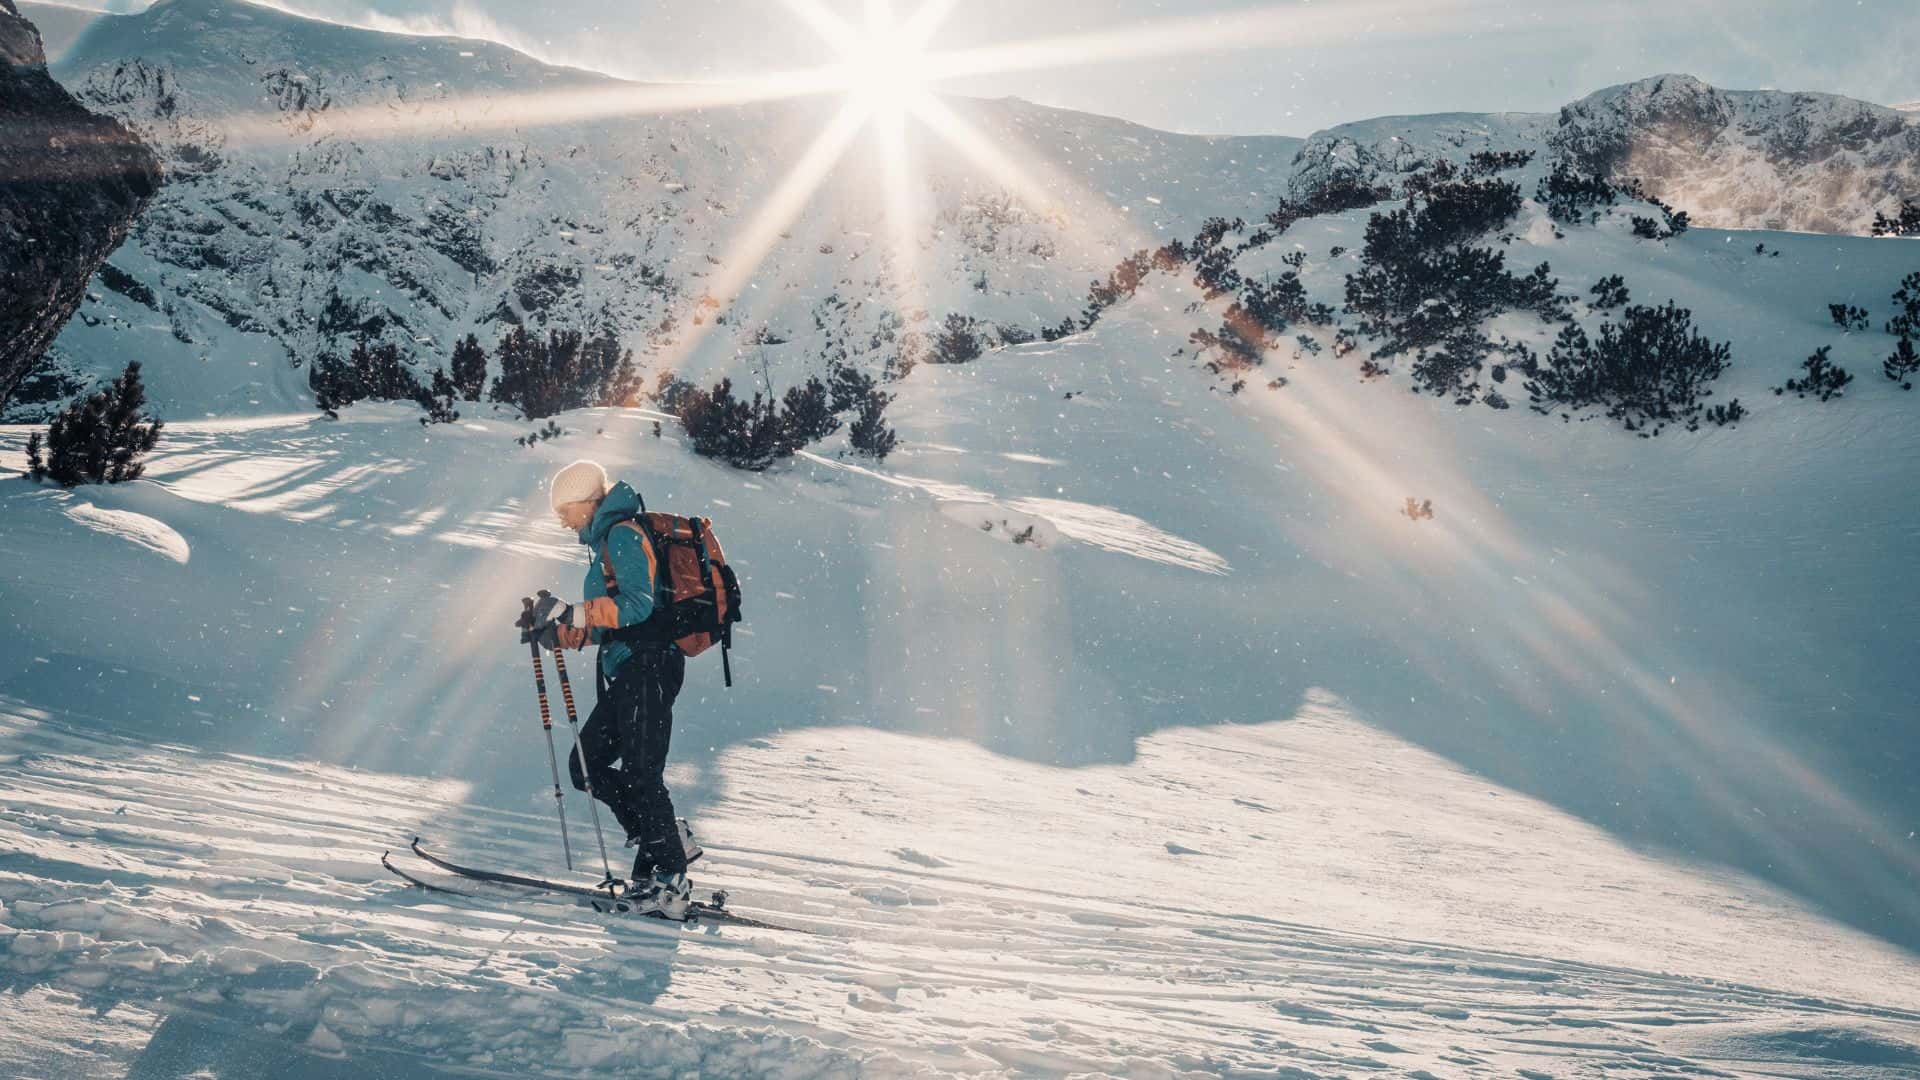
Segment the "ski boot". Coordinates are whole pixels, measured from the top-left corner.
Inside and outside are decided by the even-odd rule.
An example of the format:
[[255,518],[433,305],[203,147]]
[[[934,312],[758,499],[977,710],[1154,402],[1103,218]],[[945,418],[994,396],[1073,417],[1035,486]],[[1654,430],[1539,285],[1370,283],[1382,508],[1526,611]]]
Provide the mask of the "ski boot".
[[614,909],[621,913],[663,918],[678,921],[686,921],[693,904],[690,881],[685,873],[665,874],[656,873],[647,878],[629,884]]
[[685,818],[677,818],[676,823],[678,835],[684,854],[686,862],[690,865],[704,854],[704,850],[697,842],[689,824]]
[[[704,850],[698,843],[689,824],[685,818],[676,818],[676,829],[686,862],[690,864],[699,858],[704,854]],[[625,847],[645,850],[650,842],[635,835],[628,835],[625,841]]]

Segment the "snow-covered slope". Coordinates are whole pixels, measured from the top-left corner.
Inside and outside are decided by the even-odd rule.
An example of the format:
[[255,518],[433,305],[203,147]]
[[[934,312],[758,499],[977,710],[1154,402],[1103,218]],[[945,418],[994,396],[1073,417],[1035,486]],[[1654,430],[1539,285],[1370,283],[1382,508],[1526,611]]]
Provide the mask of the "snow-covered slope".
[[[1331,349],[1268,361],[1287,386],[1228,396],[1180,349],[1216,313],[1163,275],[1084,334],[911,373],[892,412],[905,446],[879,467],[824,447],[769,474],[741,474],[694,457],[646,411],[570,413],[563,438],[523,450],[489,413],[424,431],[398,406],[176,424],[141,484],[66,493],[0,481],[0,600],[20,629],[0,639],[3,964],[25,1034],[2,1042],[28,1072],[97,1055],[175,1073],[241,1068],[222,1054],[392,1072],[882,1075],[1662,1075],[1680,1070],[1893,1078],[1920,1063],[1913,634],[1920,621],[1908,479],[1920,442],[1912,397],[1874,372],[1888,338],[1835,330],[1825,303],[1884,304],[1912,260],[1903,244],[1788,234],[1689,233],[1662,244],[1633,240],[1617,215],[1557,235],[1529,205],[1506,254],[1517,267],[1548,258],[1569,288],[1620,271],[1640,303],[1676,298],[1736,357],[1717,390],[1753,409],[1740,426],[1638,440],[1610,425],[1451,405],[1356,375]],[[652,505],[713,514],[749,590],[732,691],[702,659],[679,702],[672,783],[714,851],[703,882],[820,937],[632,926],[549,900],[425,897],[385,878],[374,857],[419,832],[466,857],[561,873],[527,661],[507,630],[521,594],[577,588],[583,557],[541,509],[541,478],[583,454],[638,482]],[[1296,250],[1313,298],[1335,300],[1365,213],[1298,223],[1259,257]],[[1860,378],[1828,404],[1770,394],[1817,345]],[[27,429],[7,428],[0,463],[14,465]],[[1397,513],[1408,495],[1433,500],[1432,520]]]
[[[120,289],[103,282],[54,355],[79,380],[144,355],[157,406],[171,415],[244,414],[307,407],[304,363],[364,332],[397,343],[426,366],[444,363],[456,337],[475,330],[490,344],[512,323],[617,332],[639,352],[668,354],[683,372],[732,365],[746,342],[776,370],[814,368],[836,353],[877,370],[951,310],[1030,330],[1076,309],[1087,279],[1144,238],[1189,234],[1205,214],[1260,213],[1280,191],[1297,139],[1187,137],[1014,101],[951,103],[1021,174],[999,179],[925,131],[914,132],[916,267],[894,266],[871,138],[862,134],[800,219],[784,228],[749,288],[752,255],[737,246],[840,105],[829,99],[636,115],[626,110],[550,124],[547,107],[650,88],[544,64],[491,43],[377,33],[304,19],[230,0],[168,0],[139,15],[99,19],[57,70],[83,99],[139,128],[167,155],[172,181],[115,262]],[[708,298],[724,279],[747,294],[718,327]]]

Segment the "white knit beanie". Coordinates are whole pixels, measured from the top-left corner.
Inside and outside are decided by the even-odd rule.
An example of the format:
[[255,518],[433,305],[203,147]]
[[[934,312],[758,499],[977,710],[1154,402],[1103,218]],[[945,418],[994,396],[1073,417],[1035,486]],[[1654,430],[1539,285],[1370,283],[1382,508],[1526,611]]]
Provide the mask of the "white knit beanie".
[[552,507],[556,510],[565,503],[599,499],[604,496],[609,487],[607,474],[602,466],[590,460],[580,460],[567,465],[556,473],[550,482],[550,498]]

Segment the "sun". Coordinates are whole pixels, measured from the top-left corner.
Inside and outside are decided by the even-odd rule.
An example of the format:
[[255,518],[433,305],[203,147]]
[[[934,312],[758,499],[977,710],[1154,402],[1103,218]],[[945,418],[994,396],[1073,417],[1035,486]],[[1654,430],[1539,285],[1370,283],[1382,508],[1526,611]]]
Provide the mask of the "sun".
[[851,104],[874,116],[897,116],[910,110],[929,91],[928,67],[924,39],[895,24],[882,9],[871,15],[863,29],[857,32],[842,47],[841,72]]

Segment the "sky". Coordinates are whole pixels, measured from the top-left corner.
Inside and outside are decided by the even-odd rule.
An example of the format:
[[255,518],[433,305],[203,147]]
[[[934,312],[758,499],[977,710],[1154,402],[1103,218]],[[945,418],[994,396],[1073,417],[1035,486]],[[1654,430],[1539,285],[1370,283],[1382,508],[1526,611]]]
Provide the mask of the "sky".
[[[974,48],[1038,37],[1070,36],[1081,39],[1178,20],[1191,37],[1214,38],[1159,55],[1101,61],[1090,47],[1055,67],[970,76],[939,89],[988,97],[1010,95],[1183,132],[1304,135],[1333,124],[1383,115],[1456,111],[1549,111],[1600,88],[1660,73],[1685,72],[1724,88],[1827,91],[1890,105],[1920,99],[1920,0],[1556,0],[1550,4],[1461,0],[958,0],[933,40],[934,48]],[[712,81],[831,62],[838,57],[792,10],[793,3],[819,4],[859,22],[873,0],[499,0],[275,0],[275,6],[361,25],[484,36],[552,60],[651,81]],[[911,14],[920,0],[890,0],[900,15]]]

